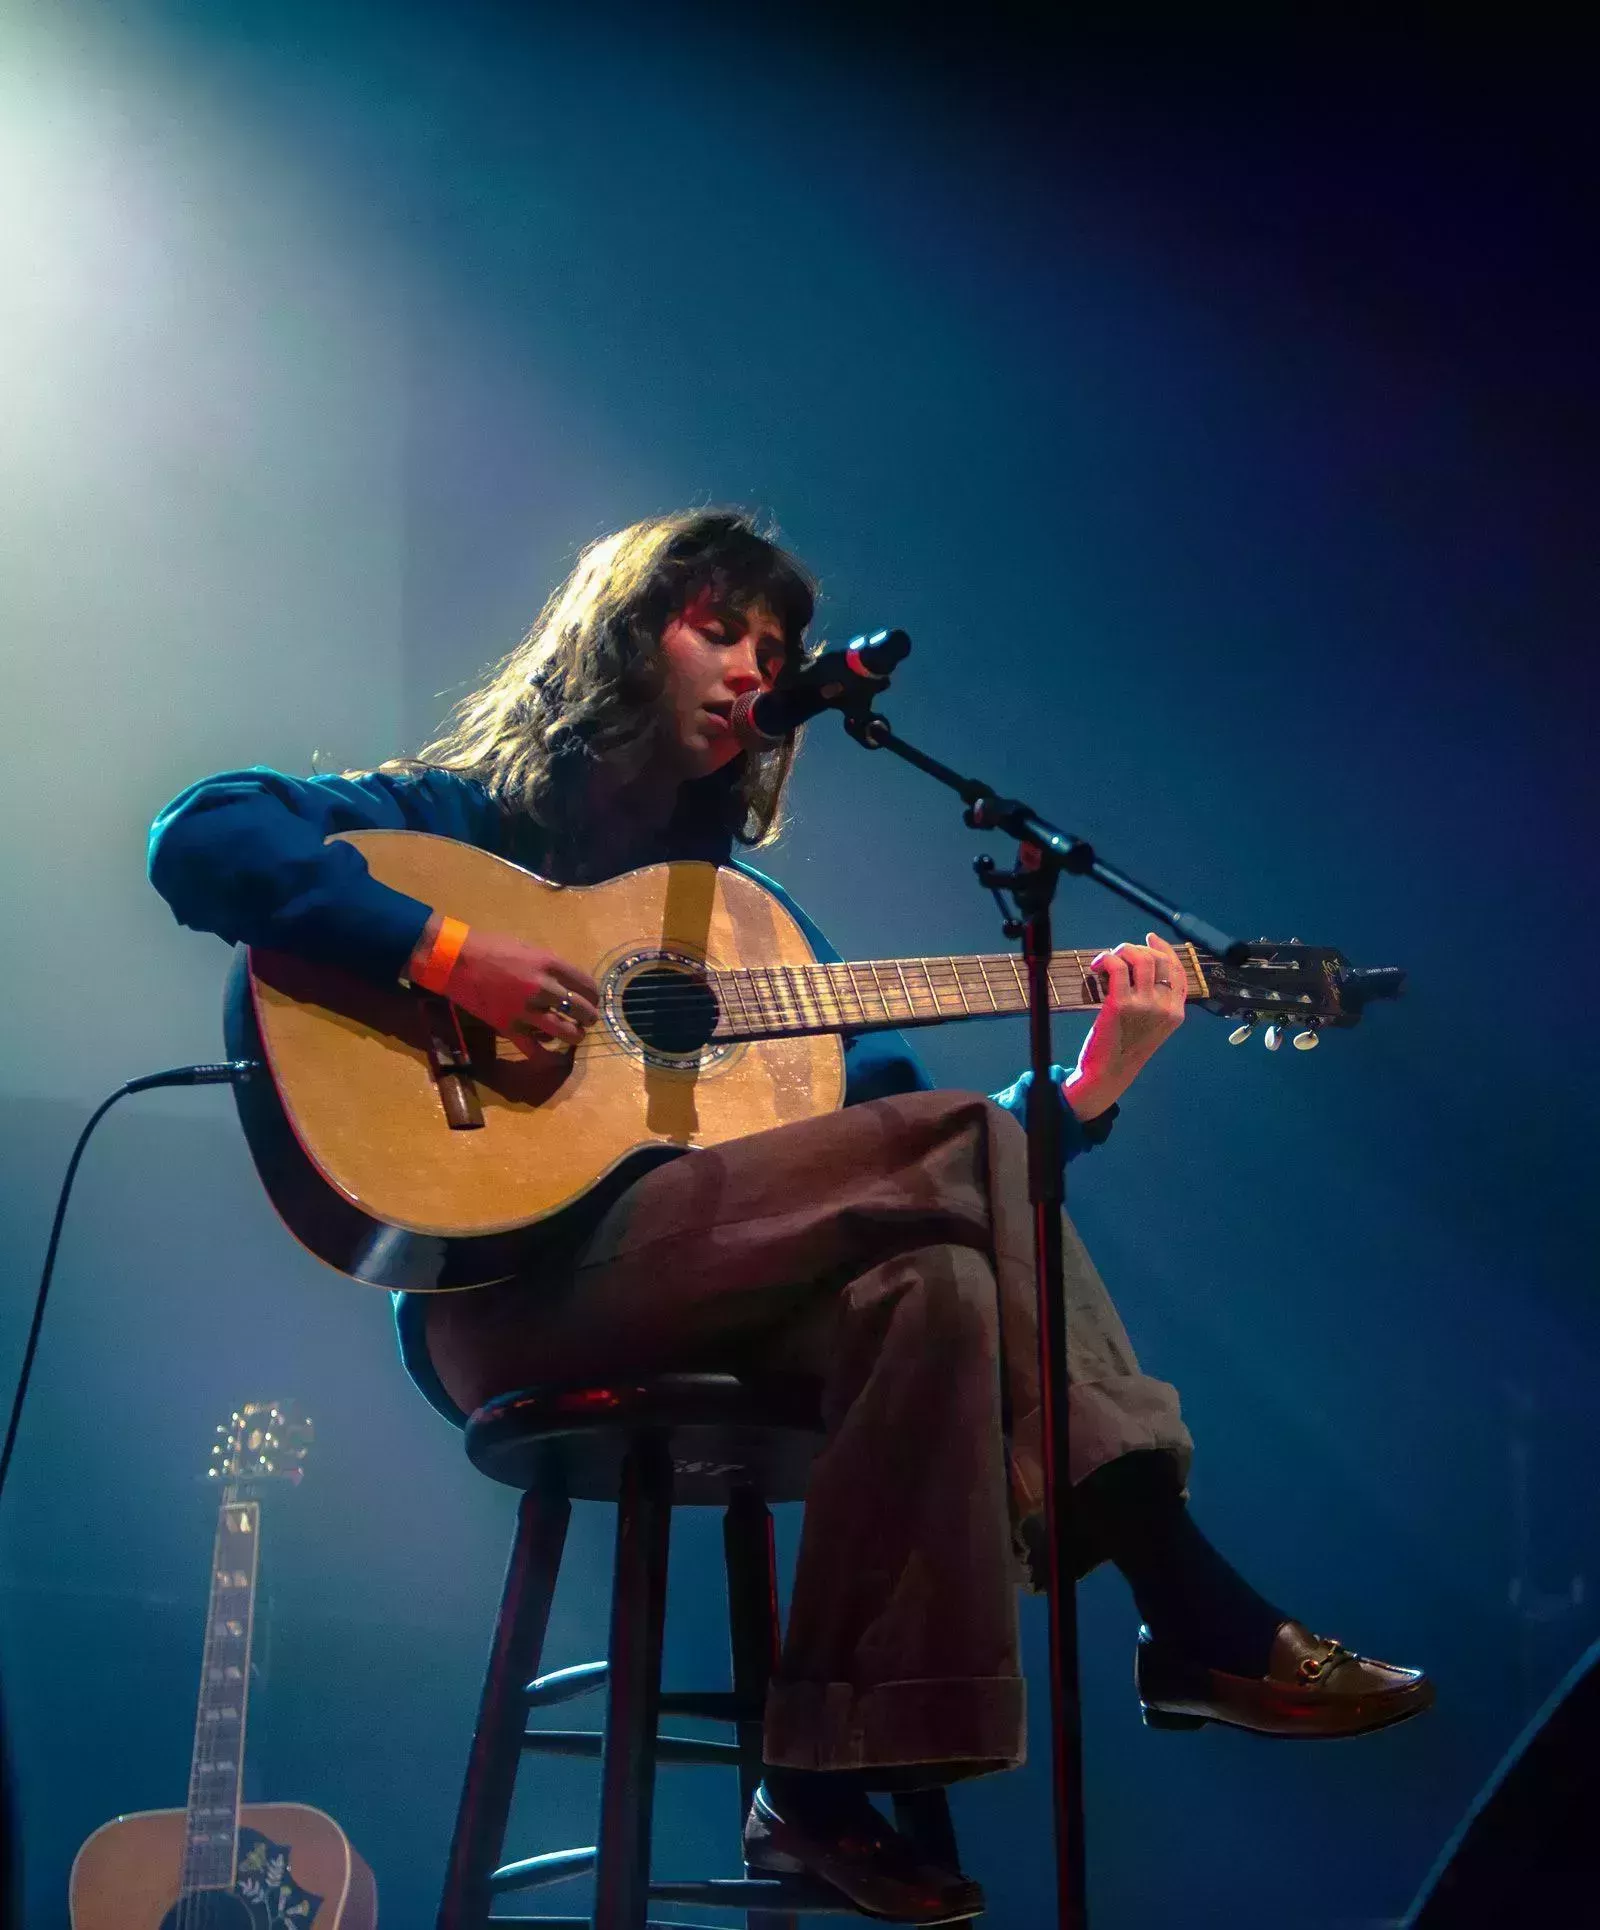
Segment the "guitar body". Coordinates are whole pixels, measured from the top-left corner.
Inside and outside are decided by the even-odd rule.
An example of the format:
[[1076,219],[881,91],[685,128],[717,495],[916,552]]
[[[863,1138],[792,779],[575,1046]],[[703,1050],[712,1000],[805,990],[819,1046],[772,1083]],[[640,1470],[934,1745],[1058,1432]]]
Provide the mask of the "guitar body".
[[480,1124],[453,1126],[442,1097],[436,1050],[439,1026],[456,1024],[444,1002],[274,953],[252,949],[230,987],[227,1032],[230,1055],[264,1059],[271,1076],[236,1087],[245,1132],[270,1197],[291,1231],[322,1260],[370,1284],[418,1291],[471,1286],[515,1274],[554,1216],[632,1181],[647,1164],[836,1109],[844,1100],[843,1047],[834,1034],[713,1041],[714,1002],[707,1000],[703,1037],[653,1028],[655,1014],[684,1006],[702,968],[811,966],[814,956],[798,924],[771,894],[737,871],[696,862],[654,866],[594,887],[558,887],[473,846],[427,834],[377,831],[345,834],[378,879],[473,925],[508,931],[587,969],[602,988],[602,1020],[574,1053],[521,1052],[472,1022],[458,1036]]
[[83,1843],[72,1866],[69,1891],[71,1930],[376,1930],[376,1885],[371,1871],[334,1821],[320,1810],[297,1804],[245,1805],[240,1811],[238,1876],[233,1891],[204,1892],[177,1905],[178,1877],[184,1850],[185,1810],[171,1809],[130,1815],[105,1824]]
[[[842,1033],[1021,1015],[1030,1003],[1023,965],[1013,954],[817,964],[801,926],[770,892],[737,870],[689,861],[648,867],[594,887],[561,887],[462,842],[412,831],[345,832],[379,880],[474,926],[510,932],[588,970],[601,989],[599,1021],[572,1051],[523,1053],[438,997],[255,948],[242,956],[230,982],[224,1032],[231,1058],[264,1062],[268,1073],[233,1087],[247,1139],[270,1198],[290,1230],[319,1258],[354,1278],[387,1288],[431,1291],[470,1287],[532,1271],[560,1233],[589,1225],[648,1164],[836,1110],[845,1096]],[[1356,972],[1332,949],[1263,943],[1235,966],[1184,943],[1178,955],[1186,998],[1221,1016],[1243,1016],[1234,1044],[1262,1021],[1271,1048],[1291,1033],[1302,1051],[1316,1045],[1319,1027],[1355,1025],[1367,1001],[1396,996],[1405,976],[1395,967]],[[1054,953],[1047,974],[1051,1010],[1092,1013],[1105,995],[1092,950]]]

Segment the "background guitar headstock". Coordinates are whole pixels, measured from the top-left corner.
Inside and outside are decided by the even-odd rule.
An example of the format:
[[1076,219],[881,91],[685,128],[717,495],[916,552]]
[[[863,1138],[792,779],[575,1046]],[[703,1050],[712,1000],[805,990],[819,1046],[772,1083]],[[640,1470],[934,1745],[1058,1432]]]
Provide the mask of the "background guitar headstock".
[[1336,949],[1304,945],[1294,938],[1286,943],[1259,942],[1242,964],[1230,965],[1208,956],[1203,964],[1211,995],[1201,1002],[1209,1011],[1243,1021],[1229,1036],[1231,1044],[1244,1044],[1256,1023],[1266,1023],[1265,1044],[1275,1051],[1290,1034],[1297,1049],[1308,1050],[1317,1045],[1319,1032],[1328,1026],[1349,1027],[1357,1024],[1366,1005],[1375,999],[1395,999],[1403,988],[1406,973],[1399,967],[1355,968]]
[[294,1401],[246,1403],[217,1428],[218,1439],[212,1448],[208,1477],[232,1484],[257,1484],[269,1481],[299,1483],[314,1436],[311,1420],[300,1413]]

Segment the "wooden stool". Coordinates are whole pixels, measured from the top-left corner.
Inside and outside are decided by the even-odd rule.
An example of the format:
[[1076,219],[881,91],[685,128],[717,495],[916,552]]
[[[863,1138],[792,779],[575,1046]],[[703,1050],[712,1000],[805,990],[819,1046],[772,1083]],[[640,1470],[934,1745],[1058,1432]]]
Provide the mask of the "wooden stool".
[[[657,1763],[720,1765],[738,1770],[742,1823],[761,1773],[764,1697],[778,1657],[779,1627],[770,1501],[799,1499],[822,1433],[816,1384],[707,1375],[666,1375],[645,1383],[519,1390],[487,1403],[466,1424],[466,1452],[480,1472],[524,1490],[453,1838],[436,1930],[482,1930],[491,1923],[592,1930],[646,1930],[650,1900],[743,1909],[750,1930],[795,1930],[797,1912],[862,1917],[832,1886],[802,1877],[760,1876],[743,1880],[651,1881],[651,1809]],[[671,1509],[675,1504],[723,1506],[732,1670],[732,1690],[662,1693],[660,1679]],[[537,1675],[573,1499],[616,1501],[618,1507],[609,1659]],[[499,1864],[518,1764],[523,1752],[601,1759],[599,1845]],[[499,1895],[590,1872],[596,1879],[594,1916],[489,1916]],[[958,1861],[943,1790],[895,1797],[896,1825],[933,1857],[955,1868]],[[604,1688],[609,1691],[604,1731],[529,1730],[525,1714]],[[658,1734],[661,1714],[724,1720],[735,1730],[733,1743]]]

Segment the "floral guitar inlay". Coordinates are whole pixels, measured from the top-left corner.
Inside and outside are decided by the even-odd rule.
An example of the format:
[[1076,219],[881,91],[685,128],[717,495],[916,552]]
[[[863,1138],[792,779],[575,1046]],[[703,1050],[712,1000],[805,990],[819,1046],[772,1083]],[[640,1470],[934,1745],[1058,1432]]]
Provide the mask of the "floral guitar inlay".
[[270,1842],[261,1832],[242,1825],[238,1833],[238,1856],[235,1894],[248,1908],[251,1930],[310,1930],[324,1900],[300,1888],[293,1880],[289,1868],[290,1846]]

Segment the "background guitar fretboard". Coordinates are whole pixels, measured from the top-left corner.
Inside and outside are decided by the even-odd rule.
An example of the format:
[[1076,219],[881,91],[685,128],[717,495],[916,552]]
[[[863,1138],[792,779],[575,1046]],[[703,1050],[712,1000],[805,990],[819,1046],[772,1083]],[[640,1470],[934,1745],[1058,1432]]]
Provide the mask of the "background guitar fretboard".
[[232,1888],[234,1880],[259,1545],[259,1504],[228,1498],[221,1507],[217,1526],[189,1788],[180,1896],[186,1898],[203,1891]]

